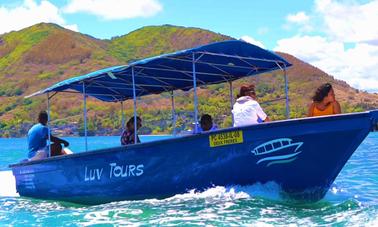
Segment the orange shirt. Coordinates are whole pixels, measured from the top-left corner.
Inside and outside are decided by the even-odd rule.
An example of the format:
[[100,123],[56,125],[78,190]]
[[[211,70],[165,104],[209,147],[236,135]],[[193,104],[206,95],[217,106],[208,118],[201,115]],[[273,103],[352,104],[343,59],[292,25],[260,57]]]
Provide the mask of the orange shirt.
[[334,114],[334,110],[333,105],[331,102],[324,110],[320,110],[315,106],[317,105],[314,105],[313,112],[313,116],[319,116],[330,115]]

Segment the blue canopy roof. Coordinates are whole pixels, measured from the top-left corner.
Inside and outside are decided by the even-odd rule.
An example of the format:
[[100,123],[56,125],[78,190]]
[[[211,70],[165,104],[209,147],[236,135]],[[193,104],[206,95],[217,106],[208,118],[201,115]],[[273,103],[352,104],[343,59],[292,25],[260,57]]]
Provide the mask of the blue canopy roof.
[[83,93],[83,83],[85,87],[85,93],[102,101],[113,102],[121,101],[133,98],[133,89],[132,72],[134,72],[136,95],[141,96],[151,94],[156,94],[177,89],[186,90],[193,88],[193,68],[196,76],[197,85],[213,84],[235,80],[243,77],[250,76],[288,67],[292,65],[289,62],[274,53],[243,41],[233,40],[227,41],[219,42],[145,59],[130,63],[129,65],[116,66],[100,70],[84,75],[68,79],[57,83],[52,86],[35,93],[27,97],[52,92],[61,92],[69,90]]

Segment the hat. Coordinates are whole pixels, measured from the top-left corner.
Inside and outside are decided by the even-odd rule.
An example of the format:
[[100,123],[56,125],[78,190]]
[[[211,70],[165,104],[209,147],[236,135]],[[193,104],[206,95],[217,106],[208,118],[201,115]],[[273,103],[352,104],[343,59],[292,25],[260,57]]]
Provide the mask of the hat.
[[246,94],[248,93],[253,93],[254,95],[255,91],[255,87],[252,83],[251,85],[245,85],[241,86],[239,94],[240,97],[248,95]]

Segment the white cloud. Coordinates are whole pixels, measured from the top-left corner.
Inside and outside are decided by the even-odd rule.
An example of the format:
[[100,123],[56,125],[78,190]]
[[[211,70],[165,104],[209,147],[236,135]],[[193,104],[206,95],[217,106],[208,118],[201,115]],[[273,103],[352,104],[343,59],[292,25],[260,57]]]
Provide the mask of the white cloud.
[[240,39],[245,41],[246,42],[247,42],[260,47],[265,49],[265,47],[263,43],[249,36],[245,35],[244,37],[243,35]]
[[315,0],[315,12],[322,18],[325,28],[325,32],[332,38],[344,42],[373,42],[378,40],[378,28],[377,24],[378,18],[378,0],[374,0],[367,3],[359,5],[354,1],[342,1],[320,0]]
[[287,21],[294,23],[299,23],[299,24],[308,22],[309,20],[309,16],[307,16],[305,12],[299,12],[295,14],[290,14],[286,17]]
[[77,30],[77,25],[67,25],[62,17],[59,12],[58,8],[47,0],[40,1],[40,5],[33,0],[26,0],[20,5],[12,8],[8,8],[3,6],[0,7],[0,21],[3,21],[0,24],[0,34],[14,30],[19,30],[37,23],[44,22],[49,22],[58,24],[69,28],[73,28]]
[[338,79],[344,80],[352,86],[356,88],[373,92],[378,92],[378,46],[371,45],[363,43],[357,44],[352,48],[348,49],[344,48],[344,43],[337,41],[330,41],[323,37],[317,36],[295,36],[295,37],[279,40],[277,47],[273,50],[289,53],[319,68]]
[[309,32],[313,31],[313,27],[311,23],[311,17],[306,14],[305,12],[301,11],[294,14],[290,14],[286,16],[286,22],[283,26],[283,29],[287,30],[298,29],[298,31],[303,32]]
[[70,0],[70,1],[64,10],[67,13],[72,13],[83,12],[99,16],[106,20],[110,20],[125,19],[139,17],[150,17],[155,15],[162,10],[162,6],[158,0]]
[[[376,24],[378,20],[378,0],[363,1],[365,2],[350,0],[315,0],[313,10],[306,14],[301,12],[288,15],[286,18],[286,23],[282,26],[286,29],[296,29],[297,34],[292,37],[284,39],[278,41],[275,50],[286,52],[294,55],[321,69],[329,74],[347,82],[354,87],[364,90],[378,92],[378,27]],[[306,29],[311,27],[317,29]]]

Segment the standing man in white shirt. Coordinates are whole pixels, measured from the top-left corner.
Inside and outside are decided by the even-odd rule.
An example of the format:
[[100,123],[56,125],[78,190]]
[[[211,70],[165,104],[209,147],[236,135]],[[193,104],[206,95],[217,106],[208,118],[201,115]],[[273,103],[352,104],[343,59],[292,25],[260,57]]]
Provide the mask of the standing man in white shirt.
[[234,118],[234,127],[244,126],[247,125],[256,124],[260,122],[266,122],[270,121],[269,117],[268,117],[259,104],[256,100],[256,95],[254,85],[250,85],[248,86],[243,86],[240,88],[240,92],[236,101],[233,107],[232,113]]

